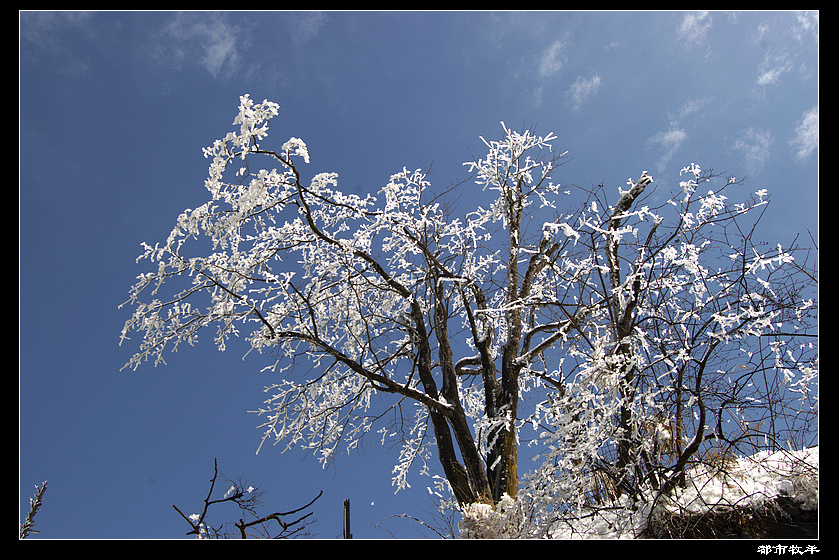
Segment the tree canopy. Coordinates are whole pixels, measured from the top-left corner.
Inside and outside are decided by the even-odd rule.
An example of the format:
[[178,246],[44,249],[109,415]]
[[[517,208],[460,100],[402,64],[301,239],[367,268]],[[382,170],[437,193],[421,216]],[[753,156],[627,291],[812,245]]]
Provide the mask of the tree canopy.
[[[398,170],[375,196],[343,193],[334,172],[304,173],[311,159],[305,142],[293,136],[276,150],[266,143],[269,121],[280,113],[274,102],[255,103],[245,94],[231,132],[203,151],[210,162],[206,204],[183,212],[165,242],[145,245],[139,258],[152,266],[130,290],[131,316],[124,325],[121,341],[138,331],[143,338],[126,367],[164,363],[164,354],[209,328],[219,349],[242,332],[253,350],[269,357],[276,379],[258,413],[264,417],[264,440],[315,450],[322,461],[331,461],[340,446],[355,447],[364,436],[401,442],[392,484],[405,488],[411,468],[436,455],[456,503],[466,511],[471,504],[518,509],[525,517],[516,530],[532,536],[558,520],[621,501],[654,501],[684,485],[687,467],[698,462],[721,465],[737,454],[811,444],[816,420],[818,359],[815,248],[758,242],[754,230],[770,199],[765,189],[746,195],[742,181],[690,164],[683,169],[679,193],[661,193],[647,171],[634,171],[625,188],[563,186],[554,178],[568,154],[553,150],[556,137],[505,126],[500,141],[483,140],[486,154],[465,163],[471,181],[435,192],[423,170]],[[525,476],[518,467],[519,447],[525,438],[539,449],[542,465]],[[481,193],[489,203],[465,208],[450,197],[463,191]]]

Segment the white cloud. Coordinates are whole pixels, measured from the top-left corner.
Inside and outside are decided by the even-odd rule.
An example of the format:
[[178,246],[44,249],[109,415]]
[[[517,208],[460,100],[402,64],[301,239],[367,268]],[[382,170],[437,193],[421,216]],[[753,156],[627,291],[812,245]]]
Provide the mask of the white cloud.
[[714,97],[709,97],[696,100],[689,100],[679,108],[675,115],[670,114],[668,131],[660,132],[648,139],[647,143],[651,145],[657,145],[663,149],[663,153],[657,164],[657,168],[659,173],[663,172],[672,157],[676,152],[685,142],[688,135],[682,124],[683,119],[701,111]]
[[539,69],[540,76],[544,78],[550,77],[561,69],[563,64],[562,57],[565,44],[559,41],[556,41],[543,52],[540,62]]
[[792,69],[793,65],[786,53],[775,54],[771,52],[767,52],[758,68],[758,74],[757,83],[762,86],[777,84],[780,80],[780,76],[784,73]]
[[819,36],[819,12],[817,11],[796,12],[797,21],[799,25],[793,26],[791,30],[795,38],[800,41],[806,36],[812,34],[814,39],[818,44]]
[[90,54],[77,48],[73,41],[67,41],[68,35],[81,35],[99,40],[101,31],[108,33],[109,29],[102,29],[103,25],[95,20],[95,13],[87,12],[59,11],[55,12],[43,11],[21,11],[20,16],[19,27],[21,63],[25,65],[46,53],[52,58],[60,61],[57,71],[65,75],[80,76],[88,74],[92,68]]
[[28,48],[46,49],[56,55],[59,50],[65,48],[58,43],[63,30],[79,30],[90,35],[94,32],[90,26],[94,14],[90,12],[58,11],[20,11],[19,29],[21,42],[26,42]]
[[164,29],[165,36],[174,40],[174,44],[161,47],[162,54],[175,66],[179,67],[197,60],[213,77],[217,77],[223,70],[234,72],[240,61],[240,55],[238,51],[238,39],[239,29],[227,23],[219,13],[187,12],[189,13],[177,13]]
[[535,87],[531,93],[531,98],[534,106],[539,107],[541,106],[543,94],[543,86],[540,85]]
[[288,21],[292,29],[292,36],[295,42],[305,42],[316,37],[326,21],[328,15],[323,12],[317,11],[308,11],[306,12],[293,12],[289,14]]
[[706,35],[712,24],[712,19],[707,11],[702,11],[693,13],[685,14],[679,29],[679,36],[688,43],[700,43],[704,42]]
[[812,153],[819,148],[819,109],[818,105],[805,112],[796,130],[796,137],[789,143],[797,149],[796,158],[799,161],[803,161],[809,158]]
[[233,64],[238,61],[239,56],[236,49],[236,37],[229,34],[224,34],[211,42],[205,46],[205,55],[202,59],[202,63],[214,77],[217,76],[224,64],[229,61]]
[[662,173],[667,164],[674,154],[681,146],[687,138],[687,134],[685,130],[676,128],[672,128],[665,132],[660,132],[649,139],[647,143],[660,145],[664,149],[664,153],[657,164],[658,171]]
[[598,74],[589,80],[579,77],[577,79],[570,87],[566,94],[568,96],[572,99],[575,109],[577,109],[591,96],[597,93],[598,90],[601,85],[601,79]]
[[674,122],[678,123],[682,119],[703,109],[714,97],[708,97],[700,99],[687,101],[679,110],[676,118]]
[[766,42],[766,38],[769,32],[770,28],[769,23],[762,23],[757,26],[756,37],[754,41],[756,45],[763,46]]
[[659,133],[652,138],[653,141],[669,149],[677,149],[687,137],[686,131],[679,129],[661,133]]
[[761,169],[769,157],[769,148],[773,140],[771,132],[753,128],[749,128],[744,134],[742,138],[736,141],[733,147],[735,151],[743,152],[744,156],[744,164],[750,173],[755,173]]

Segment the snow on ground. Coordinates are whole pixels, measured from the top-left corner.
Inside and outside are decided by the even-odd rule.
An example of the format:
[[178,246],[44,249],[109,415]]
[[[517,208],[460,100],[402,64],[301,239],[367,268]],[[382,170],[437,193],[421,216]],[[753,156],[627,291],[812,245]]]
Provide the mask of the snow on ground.
[[818,509],[818,472],[819,450],[817,446],[793,452],[783,451],[772,453],[762,452],[750,457],[738,459],[736,463],[723,471],[702,466],[693,470],[688,487],[677,493],[674,507],[679,507],[691,513],[702,513],[715,505],[749,507],[757,507],[780,496],[787,496],[795,499],[805,509]]
[[[818,509],[818,485],[819,447],[815,446],[798,451],[762,452],[750,457],[736,459],[724,468],[716,468],[700,465],[688,471],[687,488],[679,488],[670,499],[659,504],[665,512],[694,514],[705,513],[713,507],[725,508],[734,507],[744,508],[749,507],[758,508],[780,496],[791,497],[805,509]],[[560,521],[550,531],[551,538],[634,538],[645,525],[652,506],[648,504],[633,512],[629,507],[610,510],[593,511],[579,519]]]

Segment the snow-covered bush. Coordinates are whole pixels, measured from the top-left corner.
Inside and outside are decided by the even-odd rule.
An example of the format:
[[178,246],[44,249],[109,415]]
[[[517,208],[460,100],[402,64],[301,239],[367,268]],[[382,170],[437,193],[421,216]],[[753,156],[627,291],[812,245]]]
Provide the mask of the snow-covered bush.
[[463,517],[459,524],[461,538],[484,539],[516,538],[520,536],[522,525],[521,514],[515,500],[505,493],[497,504],[474,503],[468,504],[461,509]]

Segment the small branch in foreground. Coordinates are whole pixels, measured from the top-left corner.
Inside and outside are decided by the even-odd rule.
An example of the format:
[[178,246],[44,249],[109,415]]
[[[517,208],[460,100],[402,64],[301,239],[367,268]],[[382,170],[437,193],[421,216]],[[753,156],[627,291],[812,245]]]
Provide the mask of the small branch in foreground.
[[233,523],[243,539],[248,537],[247,529],[265,524],[272,520],[276,521],[281,527],[281,531],[276,535],[272,537],[266,527],[262,530],[263,535],[271,538],[288,538],[297,534],[309,524],[304,522],[313,514],[310,512],[297,519],[287,522],[280,518],[295,514],[309,507],[322,496],[322,491],[313,499],[305,505],[287,512],[277,512],[261,517],[257,516],[255,509],[260,505],[259,494],[252,485],[246,489],[240,478],[239,482],[233,482],[229,489],[221,499],[211,499],[218,476],[217,459],[214,463],[214,474],[210,482],[210,489],[204,501],[204,507],[200,514],[185,515],[178,507],[172,504],[173,509],[190,524],[191,530],[185,535],[195,535],[199,538],[212,538],[231,537],[229,533],[221,533],[222,528],[210,527],[205,521],[209,507],[214,504],[229,502],[235,503],[241,511],[254,516],[256,519],[246,522],[243,518]]
[[19,538],[22,539],[26,538],[31,533],[38,533],[39,531],[33,529],[34,525],[34,517],[42,504],[42,498],[47,486],[47,481],[44,481],[40,489],[36,484],[36,490],[35,497],[30,499],[30,509],[24,522],[20,524],[20,533]]

